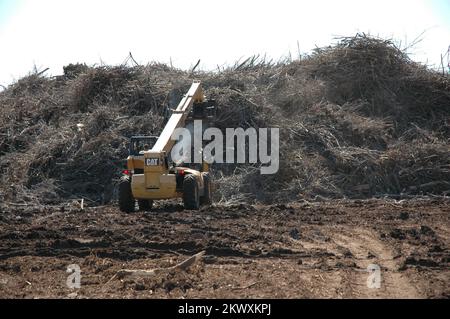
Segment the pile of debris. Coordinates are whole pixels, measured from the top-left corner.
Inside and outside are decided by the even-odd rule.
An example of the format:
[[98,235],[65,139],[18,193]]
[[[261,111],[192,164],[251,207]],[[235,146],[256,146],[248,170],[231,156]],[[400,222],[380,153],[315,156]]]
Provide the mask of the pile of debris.
[[78,64],[64,67],[64,75],[50,78],[37,73],[27,76],[0,93],[0,201],[19,203],[54,203],[83,198],[92,204],[104,204],[116,199],[115,182],[120,175],[123,160],[127,155],[127,141],[131,135],[158,135],[162,130],[169,106],[175,105],[194,79],[202,80],[207,96],[218,101],[218,115],[213,125],[223,130],[228,127],[280,127],[280,171],[275,175],[261,175],[257,166],[246,164],[218,164],[212,166],[218,186],[216,200],[224,202],[260,201],[271,202],[320,197],[330,198],[428,194],[445,195],[450,194],[450,77],[438,73],[410,60],[407,54],[390,41],[359,35],[342,39],[334,46],[318,49],[296,61],[273,63],[260,58],[252,58],[227,69],[216,72],[187,72],[160,64],[141,66],[94,67]]

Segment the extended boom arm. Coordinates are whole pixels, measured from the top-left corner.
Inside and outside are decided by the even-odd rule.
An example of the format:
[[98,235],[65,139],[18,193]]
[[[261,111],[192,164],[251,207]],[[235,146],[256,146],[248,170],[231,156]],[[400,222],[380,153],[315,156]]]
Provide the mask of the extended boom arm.
[[194,82],[191,86],[187,94],[183,98],[180,102],[178,106],[173,112],[171,116],[157,141],[153,147],[151,151],[156,152],[164,152],[168,153],[172,148],[175,142],[171,137],[176,129],[185,126],[185,122],[194,103],[195,102],[204,102],[204,97],[200,82]]

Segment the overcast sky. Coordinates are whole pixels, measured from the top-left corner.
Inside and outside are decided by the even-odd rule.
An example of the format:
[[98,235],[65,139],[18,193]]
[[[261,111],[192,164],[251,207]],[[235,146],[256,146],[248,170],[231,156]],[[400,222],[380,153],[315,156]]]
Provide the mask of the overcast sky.
[[217,65],[226,65],[254,54],[263,54],[278,59],[289,54],[298,55],[297,42],[302,53],[307,53],[316,46],[329,45],[335,37],[353,35],[358,32],[397,39],[405,45],[410,43],[424,32],[422,41],[413,50],[413,59],[432,65],[440,63],[440,55],[448,50],[450,43],[450,0],[315,0],[301,1],[275,0],[271,1],[231,0],[216,1],[206,0],[162,0],[158,1],[116,0],[0,0],[0,84],[7,85],[31,71],[34,65],[39,69],[51,68],[46,75],[62,74],[62,66],[76,62],[118,64],[122,63],[130,51],[140,64],[155,61],[169,63],[170,59],[175,67],[190,68],[201,58],[201,70],[215,69]]

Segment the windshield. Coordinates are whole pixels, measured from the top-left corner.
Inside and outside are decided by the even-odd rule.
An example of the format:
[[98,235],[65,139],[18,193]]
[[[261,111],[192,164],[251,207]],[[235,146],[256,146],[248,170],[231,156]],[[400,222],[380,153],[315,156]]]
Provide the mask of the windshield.
[[154,145],[156,141],[156,138],[152,137],[143,137],[141,138],[133,138],[131,139],[130,148],[130,155],[142,155],[144,151],[147,151],[151,149]]

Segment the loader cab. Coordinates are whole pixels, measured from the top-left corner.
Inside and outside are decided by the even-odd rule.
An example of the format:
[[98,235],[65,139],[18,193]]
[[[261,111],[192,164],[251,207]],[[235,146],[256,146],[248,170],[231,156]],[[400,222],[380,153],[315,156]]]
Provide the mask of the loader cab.
[[134,156],[143,156],[143,152],[149,150],[153,147],[156,142],[158,138],[157,136],[134,136],[130,138],[129,151],[129,155]]

